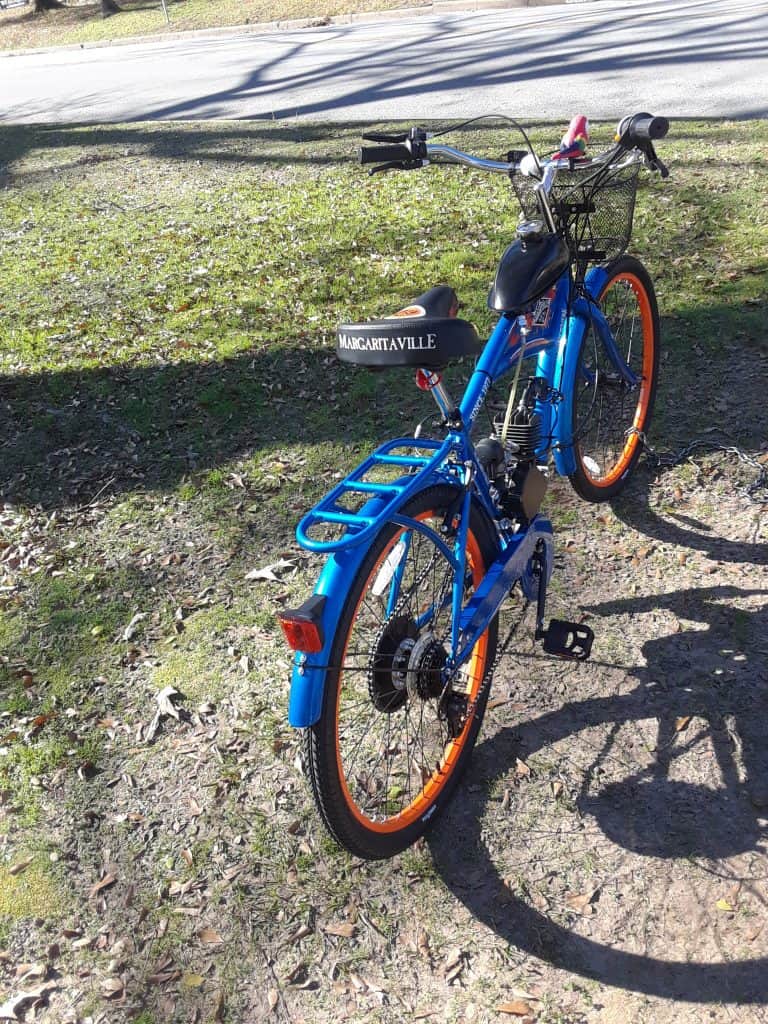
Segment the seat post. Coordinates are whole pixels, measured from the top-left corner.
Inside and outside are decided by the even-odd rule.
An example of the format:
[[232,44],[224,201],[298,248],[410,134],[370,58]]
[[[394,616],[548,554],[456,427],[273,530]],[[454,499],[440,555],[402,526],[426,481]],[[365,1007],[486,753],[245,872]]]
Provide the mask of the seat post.
[[420,390],[431,392],[444,420],[450,422],[458,416],[458,409],[442,382],[442,375],[434,370],[419,368],[416,372],[416,383]]

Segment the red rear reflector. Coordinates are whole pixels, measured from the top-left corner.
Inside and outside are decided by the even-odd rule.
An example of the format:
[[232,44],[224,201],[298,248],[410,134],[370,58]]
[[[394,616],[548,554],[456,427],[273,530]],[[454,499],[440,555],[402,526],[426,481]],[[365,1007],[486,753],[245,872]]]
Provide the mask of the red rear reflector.
[[416,372],[415,380],[418,388],[423,391],[428,391],[435,387],[440,383],[442,378],[440,374],[419,368]]
[[278,617],[288,646],[293,650],[309,653],[316,653],[322,650],[322,640],[318,624],[312,621],[302,620],[286,617]]

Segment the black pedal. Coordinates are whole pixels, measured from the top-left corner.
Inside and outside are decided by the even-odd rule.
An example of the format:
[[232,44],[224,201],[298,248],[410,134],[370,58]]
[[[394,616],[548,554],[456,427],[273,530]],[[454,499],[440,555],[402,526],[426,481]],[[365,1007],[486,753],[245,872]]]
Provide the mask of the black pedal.
[[594,638],[594,634],[590,627],[563,620],[552,619],[543,637],[543,648],[546,653],[565,659],[574,660],[585,660],[589,658]]

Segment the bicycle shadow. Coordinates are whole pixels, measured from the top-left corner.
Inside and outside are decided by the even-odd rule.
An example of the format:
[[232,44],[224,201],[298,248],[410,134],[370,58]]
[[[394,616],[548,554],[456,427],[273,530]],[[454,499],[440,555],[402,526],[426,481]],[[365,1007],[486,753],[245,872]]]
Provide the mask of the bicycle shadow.
[[[476,749],[468,784],[482,780],[480,804],[475,793],[448,811],[445,822],[428,840],[434,862],[447,888],[474,916],[511,945],[571,973],[634,992],[695,1002],[768,1003],[768,957],[718,963],[666,960],[621,949],[573,932],[510,891],[483,837],[483,815],[495,783],[513,774],[516,757],[525,761],[584,730],[602,729],[601,748],[586,771],[576,801],[578,812],[617,847],[638,856],[660,860],[679,858],[724,859],[760,849],[768,832],[768,673],[759,643],[768,631],[768,590],[717,586],[602,602],[588,609],[599,615],[636,615],[666,611],[696,625],[646,640],[641,649],[645,662],[630,670],[636,686],[628,693],[579,699],[500,730]],[[635,728],[650,719],[657,719],[655,751],[651,764],[640,768],[632,758],[610,758],[614,776],[618,765],[623,777],[602,784],[600,767],[612,753],[623,727]],[[722,781],[717,787],[671,777],[677,759],[704,746],[709,743]],[[733,604],[750,606],[734,621]],[[467,870],[468,850],[473,858],[469,881]]]

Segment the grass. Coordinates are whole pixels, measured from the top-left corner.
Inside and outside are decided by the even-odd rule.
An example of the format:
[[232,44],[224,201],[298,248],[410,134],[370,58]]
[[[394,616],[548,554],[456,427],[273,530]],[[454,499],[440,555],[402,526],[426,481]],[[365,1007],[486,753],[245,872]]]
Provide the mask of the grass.
[[[103,926],[86,894],[103,871],[104,849],[121,864],[104,912],[113,929],[137,929],[147,965],[166,955],[157,921],[171,917],[174,960],[185,973],[209,971],[194,930],[208,913],[229,923],[219,978],[261,973],[262,986],[236,985],[231,1019],[259,1019],[274,978],[263,973],[267,952],[283,986],[290,969],[323,956],[317,923],[354,914],[361,891],[371,898],[353,952],[338,953],[344,980],[409,948],[409,913],[388,905],[390,897],[434,910],[430,942],[446,951],[457,942],[442,917],[446,891],[429,847],[408,851],[384,880],[324,845],[301,778],[298,742],[284,722],[289,666],[275,626],[275,611],[304,597],[318,566],[292,542],[297,517],[381,437],[407,431],[432,409],[404,375],[373,375],[338,365],[333,356],[333,326],[347,316],[380,315],[442,279],[457,286],[467,316],[488,332],[487,286],[517,217],[508,182],[455,168],[368,179],[350,158],[359,130],[285,124],[147,125],[83,129],[0,129],[4,158],[1,199],[0,492],[3,496],[0,613],[4,829],[9,850],[52,845],[67,851],[67,884],[83,918]],[[663,147],[674,177],[667,183],[645,179],[639,194],[633,245],[656,279],[664,322],[664,377],[656,436],[672,447],[718,417],[746,447],[760,447],[762,394],[746,388],[740,366],[761,360],[767,292],[766,123],[680,123]],[[156,712],[155,693],[170,684],[182,692],[182,721],[165,719],[151,744],[142,731]],[[125,1013],[170,1020],[156,989],[137,979]],[[507,134],[488,130],[461,135],[456,143],[494,156],[510,145]],[[555,495],[549,499],[558,525],[575,532],[585,514]],[[290,563],[277,582],[247,581],[248,571],[284,559]],[[314,935],[294,942],[294,907],[300,907]],[[336,996],[322,980],[317,1012],[331,1014]],[[556,127],[537,126],[534,137],[543,148],[560,134]],[[751,638],[752,620],[743,612],[734,625],[740,642]],[[194,885],[179,898],[167,893],[173,880]],[[449,388],[459,389],[467,366],[449,372]],[[463,1014],[460,989],[450,990],[457,1019]],[[191,1017],[198,995],[186,993],[183,1012]],[[544,793],[548,761],[535,759]],[[27,941],[11,919],[8,941]],[[619,661],[628,656],[623,640],[613,640]]]
[[167,0],[170,24],[166,23],[160,0],[121,0],[122,14],[102,19],[100,4],[92,2],[36,15],[30,6],[0,11],[0,50],[12,50],[73,44],[104,43],[136,36],[162,36],[171,32],[251,25],[268,22],[310,18],[320,23],[332,16],[390,10],[399,7],[415,7],[423,5],[427,0],[302,0]]

